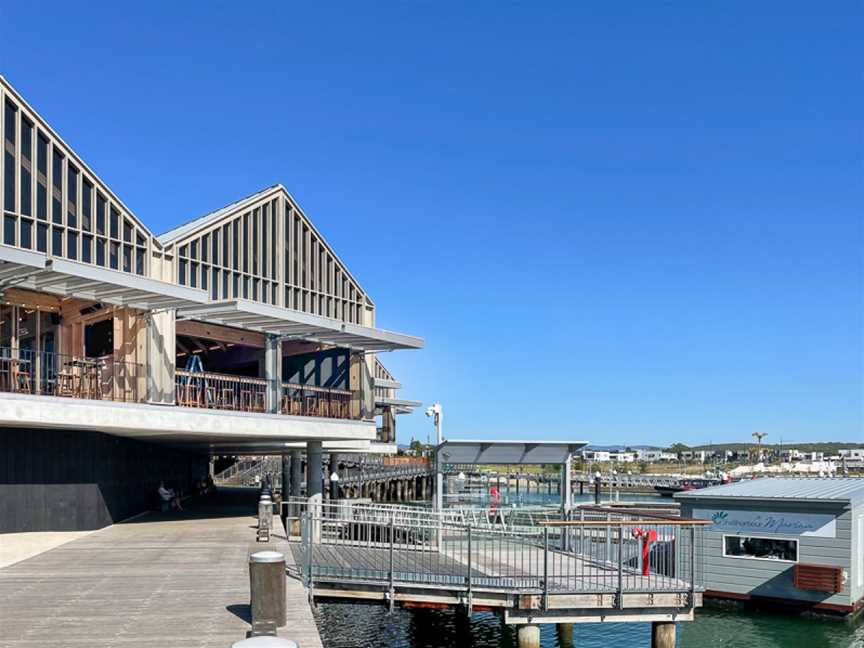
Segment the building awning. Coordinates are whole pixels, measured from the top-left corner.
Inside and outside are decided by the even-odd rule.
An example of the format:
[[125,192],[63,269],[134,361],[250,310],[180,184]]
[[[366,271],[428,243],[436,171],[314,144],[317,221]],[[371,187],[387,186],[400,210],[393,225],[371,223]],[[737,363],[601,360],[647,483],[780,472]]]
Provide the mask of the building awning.
[[206,303],[209,299],[206,291],[186,287],[137,275],[59,258],[49,258],[45,255],[0,245],[0,288],[17,288],[95,301],[144,310],[172,309]]
[[437,452],[441,462],[451,464],[548,464],[564,463],[568,457],[589,443],[581,441],[568,442],[560,441],[460,440],[445,440],[438,448]]
[[342,347],[372,351],[421,348],[425,345],[421,338],[370,327],[362,326],[275,306],[240,299],[178,309],[178,319],[196,320],[274,334],[286,339],[305,340]]

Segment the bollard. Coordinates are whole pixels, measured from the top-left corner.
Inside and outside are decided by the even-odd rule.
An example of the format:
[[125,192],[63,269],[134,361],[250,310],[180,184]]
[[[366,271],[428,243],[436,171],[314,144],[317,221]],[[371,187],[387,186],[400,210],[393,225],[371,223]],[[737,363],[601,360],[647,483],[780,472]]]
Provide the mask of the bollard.
[[269,542],[273,516],[273,503],[269,496],[264,494],[259,501],[258,508],[258,521],[257,542]]
[[297,642],[272,636],[259,636],[239,641],[232,644],[232,648],[301,648]]
[[252,554],[249,559],[250,581],[250,602],[252,621],[252,635],[272,630],[275,634],[275,627],[283,627],[286,623],[286,575],[285,558],[283,554],[273,551],[260,551]]

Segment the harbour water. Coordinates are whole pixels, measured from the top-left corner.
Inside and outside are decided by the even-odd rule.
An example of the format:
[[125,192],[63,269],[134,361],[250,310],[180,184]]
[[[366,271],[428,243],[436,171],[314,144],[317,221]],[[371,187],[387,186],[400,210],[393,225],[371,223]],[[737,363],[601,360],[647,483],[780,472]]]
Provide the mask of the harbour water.
[[[505,626],[494,613],[475,613],[470,620],[464,614],[450,610],[415,610],[397,609],[390,615],[383,606],[351,603],[328,603],[317,606],[316,618],[325,648],[516,648],[515,629]],[[696,621],[679,624],[678,643],[679,648],[864,648],[864,623],[854,626],[837,621],[709,607],[698,610]],[[650,624],[585,624],[574,626],[573,648],[641,648],[650,646]],[[545,624],[541,629],[541,648],[572,648],[559,642],[555,626]]]

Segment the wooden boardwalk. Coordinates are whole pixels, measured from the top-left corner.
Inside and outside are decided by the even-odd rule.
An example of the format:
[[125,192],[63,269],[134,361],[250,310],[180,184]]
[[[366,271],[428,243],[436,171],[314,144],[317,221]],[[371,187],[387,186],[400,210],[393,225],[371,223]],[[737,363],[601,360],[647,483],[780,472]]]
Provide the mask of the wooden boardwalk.
[[[124,524],[119,524],[0,570],[0,648],[50,647],[125,648],[181,647],[224,648],[245,637],[249,624],[248,554],[265,548],[281,551],[291,558],[286,540],[276,537],[268,544],[255,544],[255,493],[224,493],[184,514],[149,514]],[[321,642],[304,588],[298,580],[288,578],[288,624],[279,635],[299,641],[303,648],[321,648]]]

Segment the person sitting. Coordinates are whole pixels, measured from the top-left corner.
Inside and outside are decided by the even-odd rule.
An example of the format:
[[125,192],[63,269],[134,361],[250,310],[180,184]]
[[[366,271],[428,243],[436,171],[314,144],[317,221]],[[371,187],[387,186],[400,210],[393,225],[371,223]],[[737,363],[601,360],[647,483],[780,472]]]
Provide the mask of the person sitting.
[[180,511],[184,510],[181,505],[180,498],[174,490],[165,487],[164,482],[160,482],[158,493],[164,505],[166,505],[172,509]]

